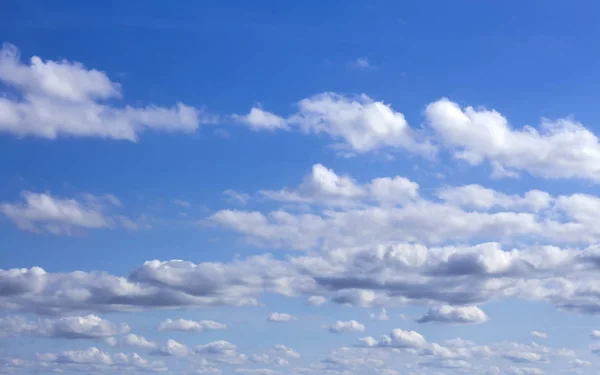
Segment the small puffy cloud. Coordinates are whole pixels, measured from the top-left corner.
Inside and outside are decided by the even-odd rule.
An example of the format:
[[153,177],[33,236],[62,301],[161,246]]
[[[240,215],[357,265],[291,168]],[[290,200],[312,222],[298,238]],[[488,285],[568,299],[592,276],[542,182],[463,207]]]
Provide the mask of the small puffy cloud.
[[581,368],[584,367],[591,366],[591,362],[577,358],[572,360],[568,363],[573,367]]
[[308,303],[314,306],[319,306],[324,304],[327,302],[327,298],[326,298],[322,296],[310,296],[308,299]]
[[171,320],[173,319],[168,319],[162,322],[161,322],[158,329],[161,331],[173,331],[196,332],[203,332],[209,330],[217,330],[226,329],[228,325],[209,320],[204,320],[196,321],[183,319]]
[[203,355],[217,362],[230,364],[233,365],[238,365],[247,363],[248,359],[246,355],[238,352],[236,345],[235,345],[223,340],[219,340],[206,344],[197,346],[195,352],[198,354]]
[[172,339],[169,339],[165,344],[151,353],[155,355],[185,357],[190,354],[190,350],[187,346]]
[[21,317],[16,316],[0,318],[0,335],[23,335],[43,337],[75,339],[107,338],[117,335],[127,333],[130,329],[127,324],[116,325],[95,315],[88,315],[86,316],[79,316],[65,317],[53,319],[40,319],[33,321],[28,321]]
[[481,309],[476,306],[456,306],[444,305],[431,308],[428,312],[416,321],[420,323],[425,323],[434,322],[452,324],[480,324],[488,321],[488,317]]
[[548,336],[545,332],[536,331],[534,330],[530,332],[530,333],[533,337],[545,339],[549,337]]
[[121,339],[121,343],[126,346],[137,348],[148,349],[157,349],[158,345],[154,342],[147,339],[145,337],[133,334],[128,334]]
[[427,341],[421,334],[415,331],[408,331],[400,329],[395,329],[388,335],[383,335],[378,341],[372,337],[365,337],[360,340],[363,345],[367,347],[381,347],[404,348],[423,348],[427,346]]
[[292,188],[286,188],[279,190],[262,190],[258,193],[266,198],[277,201],[324,205],[329,206],[350,207],[364,204],[368,202],[375,202],[385,205],[394,205],[406,202],[418,198],[419,184],[401,176],[376,178],[365,184],[360,184],[349,176],[337,174],[334,170],[320,164],[314,164],[299,186]]
[[600,339],[600,330],[592,330],[591,336],[596,339]]
[[329,332],[333,333],[350,332],[364,332],[366,327],[362,324],[354,320],[346,321],[338,321],[337,322],[328,327]]
[[364,94],[352,97],[326,92],[301,100],[298,104],[298,111],[285,118],[255,107],[245,116],[234,115],[233,118],[254,130],[297,129],[306,133],[327,134],[336,142],[336,147],[350,152],[361,153],[372,151],[383,148],[400,148],[419,153],[430,154],[434,148],[428,143],[419,141],[417,135],[409,126],[403,114],[394,110],[391,106],[380,101],[376,101]]
[[264,190],[260,191],[261,195],[269,199],[288,202],[309,203],[320,203],[330,205],[344,205],[351,204],[353,200],[359,199],[365,195],[363,188],[357,185],[355,181],[347,176],[340,176],[330,169],[321,164],[314,164],[309,174],[306,175],[302,183],[296,189],[284,189],[277,191]]
[[272,322],[288,322],[292,321],[297,320],[297,318],[289,314],[285,313],[273,312],[275,313],[271,313],[267,319],[267,321]]
[[252,107],[248,114],[244,115],[235,115],[232,117],[248,127],[253,130],[269,130],[271,131],[281,129],[285,129],[288,127],[285,119],[281,117],[257,107]]
[[391,204],[407,202],[409,200],[417,198],[419,194],[419,185],[416,183],[404,177],[397,176],[395,177],[382,177],[373,179],[367,187],[371,198],[382,203],[391,203]]
[[280,355],[282,355],[291,358],[300,358],[300,354],[295,351],[292,349],[282,344],[275,344],[273,348],[274,352]]
[[79,62],[44,60],[37,56],[33,56],[28,63],[22,63],[20,53],[14,45],[4,44],[0,50],[0,82],[18,92],[18,99],[12,99],[8,96],[0,97],[0,132],[13,134],[20,137],[27,136],[34,136],[52,139],[63,136],[110,138],[111,139],[136,141],[141,133],[149,130],[167,132],[193,133],[201,123],[215,120],[201,117],[201,110],[179,103],[171,107],[149,106],[141,107],[127,106],[119,107],[111,103],[121,98],[121,85],[110,80],[106,73],[93,69],[89,69]]

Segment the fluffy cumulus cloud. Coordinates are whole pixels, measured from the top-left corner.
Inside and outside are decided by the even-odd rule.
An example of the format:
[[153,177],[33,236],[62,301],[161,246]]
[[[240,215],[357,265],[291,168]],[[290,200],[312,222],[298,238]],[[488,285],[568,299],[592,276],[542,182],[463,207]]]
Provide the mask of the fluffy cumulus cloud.
[[427,105],[425,111],[425,129],[421,130],[410,126],[401,112],[397,112],[388,104],[374,100],[367,95],[349,96],[326,92],[303,99],[298,103],[298,111],[286,117],[279,116],[256,106],[246,115],[233,118],[255,130],[296,129],[309,133],[326,134],[336,141],[336,146],[352,153],[362,153],[379,149],[398,149],[423,155],[431,155],[441,148],[450,150],[455,157],[473,165],[479,165],[487,161],[493,169],[493,177],[516,177],[522,172],[546,178],[575,178],[599,181],[600,143],[597,136],[583,125],[571,118],[552,120],[544,119],[539,127],[525,126],[521,128],[513,128],[505,117],[497,111],[469,106],[464,108],[444,97]]
[[[329,248],[373,243],[373,238],[377,238],[377,242],[406,241],[426,243],[502,241],[506,243],[513,242],[532,241],[550,244],[593,244],[600,240],[600,232],[594,224],[598,218],[595,208],[600,207],[600,198],[588,194],[554,195],[538,190],[531,190],[521,194],[508,195],[479,185],[447,186],[440,188],[434,197],[420,196],[416,183],[402,177],[381,177],[363,185],[348,176],[339,174],[321,165],[315,165],[311,172],[297,188],[259,192],[264,196],[281,201],[307,204],[313,209],[308,212],[289,209],[283,207],[269,211],[247,211],[227,209],[219,210],[208,219],[211,223],[240,232],[253,244],[259,246],[306,250],[325,246]],[[384,180],[386,188],[376,187]]]
[[401,176],[377,178],[373,179],[370,183],[363,185],[358,184],[355,180],[348,176],[336,174],[333,170],[328,168],[321,164],[315,164],[299,186],[295,188],[285,188],[277,191],[263,190],[258,193],[266,198],[278,201],[311,204],[317,204],[329,206],[354,206],[372,202],[395,204],[408,201],[418,197],[419,184]]
[[[449,305],[453,307],[434,308],[422,318],[426,321],[466,322],[482,322],[485,315],[478,308],[463,306],[507,298],[546,301],[562,309],[593,314],[600,312],[600,301],[595,291],[599,251],[594,245],[580,250],[539,245],[522,248],[503,248],[499,243],[487,243],[471,246],[429,247],[415,244],[397,243],[372,247],[364,246],[334,249],[325,253],[293,256],[280,260],[268,255],[252,256],[229,263],[193,263],[175,260],[166,262],[151,261],[134,270],[126,277],[94,272],[49,273],[40,268],[0,270],[0,307],[13,311],[59,314],[89,311],[125,311],[158,308],[176,308],[256,305],[263,294],[275,294],[288,297],[303,295],[327,295],[334,303],[367,307],[385,304],[428,304]],[[267,320],[288,322],[296,318],[292,315],[276,311]]]
[[381,101],[377,101],[364,94],[356,96],[346,96],[330,92],[325,92],[299,101],[297,105],[298,111],[286,117],[280,116],[256,107],[252,108],[248,114],[243,116],[237,115],[233,118],[256,130],[293,129],[308,133],[329,135],[335,142],[335,146],[346,151],[361,153],[383,148],[398,148],[422,154],[429,154],[433,153],[433,148],[428,142],[421,140],[418,132],[410,128],[403,114],[394,110],[390,105]]
[[47,193],[39,193],[24,191],[21,195],[22,200],[17,202],[0,202],[0,212],[15,223],[19,229],[34,232],[46,232],[56,234],[73,234],[83,230],[120,227],[130,230],[134,230],[146,227],[150,225],[142,219],[133,219],[113,212],[122,205],[118,198],[112,195],[99,196],[91,194],[84,194],[76,198],[69,198],[57,196]]
[[130,333],[122,338],[121,343],[127,347],[131,347],[145,349],[157,349],[157,343],[147,339],[145,337]]
[[121,84],[111,81],[105,72],[85,67],[83,64],[66,60],[45,60],[35,55],[23,63],[19,52],[15,46],[4,44],[0,50],[0,82],[19,93],[15,97],[4,95],[0,100],[0,131],[18,136],[34,136],[52,139],[62,136],[81,137],[95,137],[134,141],[138,139],[140,133],[149,130],[167,132],[180,132],[189,133],[195,131],[203,121],[201,110],[179,103],[171,107],[165,107],[150,105],[141,107],[127,106],[118,107],[110,103],[122,98]]
[[328,327],[329,332],[333,333],[350,332],[364,332],[366,329],[364,325],[354,320],[344,321],[338,321]]
[[444,306],[433,307],[424,315],[417,320],[420,323],[436,322],[454,324],[479,324],[487,322],[488,318],[484,311],[482,311],[478,306],[456,306],[442,305]]
[[544,339],[548,338],[548,336],[545,332],[537,331],[534,330],[530,332],[531,336],[538,338]]
[[185,357],[190,353],[190,349],[184,344],[172,339],[168,339],[166,343],[162,346],[152,352],[152,354],[166,356],[170,356]]
[[173,331],[196,332],[203,332],[209,330],[219,330],[227,328],[227,325],[213,321],[207,320],[194,321],[190,320],[182,319],[173,320],[168,318],[159,325],[159,330],[163,331],[168,330]]
[[591,180],[596,182],[600,180],[600,143],[596,135],[579,123],[572,119],[544,120],[539,129],[528,126],[518,129],[512,128],[506,118],[498,111],[471,107],[462,108],[457,104],[445,98],[428,105],[425,112],[428,124],[439,138],[441,142],[453,152],[454,156],[473,165],[478,165],[485,161],[490,163],[497,175],[514,175],[521,171],[545,178],[578,178]]

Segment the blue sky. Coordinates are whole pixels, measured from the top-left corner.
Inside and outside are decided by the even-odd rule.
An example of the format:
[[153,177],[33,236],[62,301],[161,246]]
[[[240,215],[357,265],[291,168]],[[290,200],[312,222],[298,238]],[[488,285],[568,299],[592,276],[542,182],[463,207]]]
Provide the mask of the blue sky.
[[49,373],[293,374],[592,374],[600,362],[598,265],[600,153],[595,102],[599,84],[594,44],[600,33],[596,2],[338,1],[181,2],[133,1],[76,2],[6,1],[0,5],[0,147],[0,239],[0,373]]

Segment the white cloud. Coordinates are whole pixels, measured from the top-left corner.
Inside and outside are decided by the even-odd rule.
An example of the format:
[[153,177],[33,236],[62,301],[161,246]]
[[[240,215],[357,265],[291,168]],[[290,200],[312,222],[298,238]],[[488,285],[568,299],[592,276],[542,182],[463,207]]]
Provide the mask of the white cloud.
[[223,340],[219,340],[206,344],[197,346],[195,352],[208,357],[216,362],[225,363],[233,365],[238,365],[247,363],[248,359],[246,355],[238,352],[236,345],[235,345]]
[[219,330],[226,329],[228,325],[209,320],[205,320],[195,321],[183,319],[171,320],[173,319],[168,319],[160,323],[159,330],[164,331],[172,331],[195,332],[202,332],[210,330]]
[[147,339],[145,337],[133,334],[128,334],[122,338],[121,342],[126,346],[139,348],[146,349],[157,349],[158,345],[154,342]]
[[328,327],[329,332],[333,333],[348,332],[364,332],[366,328],[364,325],[354,320],[346,321],[338,321],[337,322]]
[[[49,273],[40,268],[0,270],[0,308],[5,310],[49,314],[150,309],[206,307],[223,305],[240,306],[257,304],[260,296],[267,294],[286,296],[326,296],[334,303],[370,307],[402,304],[462,306],[509,298],[544,301],[562,309],[591,314],[600,312],[600,294],[590,292],[596,290],[599,249],[594,246],[582,249],[541,246],[506,248],[497,243],[485,243],[473,246],[455,246],[429,247],[417,244],[396,243],[384,245],[345,247],[278,259],[268,255],[241,258],[229,263],[210,262],[196,264],[179,260],[147,262],[125,277],[93,272]],[[273,315],[274,320],[290,320],[291,315]]]
[[275,313],[271,313],[267,319],[267,321],[272,322],[288,322],[292,321],[297,320],[297,318],[289,314],[285,313],[273,312]]
[[324,304],[327,302],[327,298],[326,298],[322,296],[310,296],[308,299],[308,303],[314,306],[319,306]]
[[545,339],[549,337],[548,336],[545,332],[535,331],[536,330],[530,332],[530,333],[533,337]]
[[574,367],[585,367],[593,365],[591,363],[591,362],[584,360],[582,360],[577,358],[572,360],[569,363]]
[[44,337],[76,339],[108,338],[117,335],[126,333],[131,329],[128,325],[123,323],[116,325],[95,315],[89,315],[85,316],[79,316],[65,317],[53,319],[41,319],[34,321],[28,321],[21,317],[17,316],[11,316],[0,319],[0,336],[5,335],[24,335]]
[[[418,184],[401,177],[372,179],[371,183],[362,184],[345,175],[340,175],[320,164],[315,164],[311,172],[297,188],[262,191],[263,196],[281,201],[317,205],[309,213],[277,208],[269,212],[232,210],[220,210],[209,217],[207,221],[242,233],[250,243],[257,246],[304,250],[326,246],[330,248],[373,244],[373,238],[382,243],[401,241],[425,243],[500,241],[506,243],[532,242],[560,244],[592,244],[600,241],[600,230],[594,225],[600,218],[600,197],[581,194],[554,196],[542,191],[530,190],[521,195],[509,195],[477,185],[451,187],[447,186],[436,192],[442,201],[418,196]],[[380,181],[386,181],[387,189],[373,189]]]
[[46,193],[37,193],[25,191],[21,193],[23,201],[11,203],[5,202],[0,203],[0,212],[14,222],[19,229],[35,232],[47,232],[55,234],[72,234],[79,230],[106,228],[118,226],[131,230],[139,229],[145,224],[123,216],[109,214],[113,209],[121,206],[120,200],[111,195],[97,196],[90,194],[85,194],[79,199],[59,197]]
[[239,121],[254,130],[271,130],[285,129],[288,127],[284,118],[263,110],[263,109],[257,107],[253,107],[247,115],[234,115],[233,118]]
[[190,354],[190,349],[184,344],[178,342],[172,339],[168,339],[166,344],[153,351],[152,354],[165,356],[169,356],[184,357]]
[[419,196],[419,185],[416,183],[404,177],[397,176],[392,178],[388,177],[376,178],[372,180],[368,187],[370,195],[373,199],[382,203],[390,203],[392,204],[403,203]]
[[441,306],[433,307],[424,315],[417,320],[420,323],[437,322],[451,324],[479,324],[487,322],[488,318],[484,311],[482,311],[478,306],[457,306],[443,305]]
[[451,187],[446,187],[439,190],[437,194],[439,198],[451,204],[471,209],[487,210],[498,207],[499,208],[532,211],[537,211],[548,208],[551,204],[552,198],[548,193],[537,190],[533,190],[526,192],[523,196],[511,195],[507,195],[499,192],[479,185],[472,184],[463,186]]
[[279,353],[277,354],[283,355],[290,358],[294,358],[295,359],[300,358],[300,354],[298,353],[294,350],[282,344],[275,344],[273,348],[274,352]]
[[294,189],[284,189],[277,191],[261,190],[260,194],[267,198],[280,201],[284,201],[306,203],[314,203],[339,204],[341,205],[348,204],[353,200],[364,196],[365,192],[352,179],[347,176],[339,176],[332,170],[327,168],[321,164],[315,164],[298,188]]
[[179,103],[172,107],[147,106],[143,107],[117,107],[110,104],[107,99],[113,100],[121,98],[121,88],[119,84],[111,81],[105,73],[94,69],[89,69],[77,62],[44,60],[34,55],[28,64],[21,62],[19,52],[14,46],[6,44],[0,50],[0,82],[17,90],[21,99],[0,98],[0,132],[5,132],[20,136],[34,136],[52,139],[62,136],[97,137],[123,140],[136,141],[140,133],[149,130],[168,132],[194,132],[203,120],[200,111],[195,108]]
[[256,130],[290,129],[297,128],[305,133],[328,134],[333,140],[337,142],[336,147],[346,151],[361,153],[383,148],[402,148],[416,153],[431,154],[434,149],[429,143],[419,141],[417,135],[409,126],[403,114],[393,110],[391,106],[379,101],[375,101],[366,95],[348,97],[329,92],[302,99],[298,104],[298,111],[287,118],[282,117],[255,107],[245,116],[233,116],[239,121]]
[[591,334],[592,338],[599,339],[600,339],[600,330],[593,330]]
[[400,329],[395,329],[388,335],[383,335],[378,341],[372,337],[366,337],[360,340],[362,344],[367,347],[382,347],[405,348],[426,348],[427,342],[421,334],[415,331],[407,331]]
[[600,144],[596,135],[577,122],[571,119],[562,119],[552,122],[544,119],[539,130],[528,126],[518,130],[511,128],[506,118],[496,111],[469,107],[462,109],[455,103],[447,99],[442,99],[428,105],[425,112],[429,126],[435,131],[442,143],[453,151],[454,156],[473,165],[479,165],[486,160],[503,173],[513,174],[522,171],[545,178],[580,178],[600,182]]

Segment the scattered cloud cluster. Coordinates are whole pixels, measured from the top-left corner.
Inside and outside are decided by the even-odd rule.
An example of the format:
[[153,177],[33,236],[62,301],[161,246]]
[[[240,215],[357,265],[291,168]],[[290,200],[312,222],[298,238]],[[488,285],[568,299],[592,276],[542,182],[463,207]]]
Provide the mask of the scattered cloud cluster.
[[360,323],[355,320],[345,321],[338,321],[337,322],[328,327],[329,332],[333,333],[350,332],[364,332],[366,329],[364,325]]
[[454,306],[444,305],[432,308],[424,315],[417,320],[420,323],[437,322],[455,324],[480,324],[489,321],[487,316],[478,306]]
[[81,63],[64,60],[57,61],[49,60],[45,61],[37,56],[32,56],[29,62],[22,63],[20,53],[14,45],[4,44],[0,50],[0,82],[16,91],[17,95],[0,97],[0,132],[9,133],[19,136],[34,136],[52,139],[63,136],[80,137],[95,137],[134,141],[138,139],[140,133],[149,130],[167,132],[193,133],[203,121],[201,110],[179,103],[171,107],[154,106],[136,107],[130,106],[118,107],[110,103],[122,98],[121,85],[110,80],[106,73],[95,69],[88,69]]
[[[487,307],[491,302],[522,300],[547,303],[558,310],[591,315],[600,314],[600,288],[597,281],[600,268],[600,197],[591,194],[522,189],[509,193],[479,184],[424,186],[402,175],[369,177],[365,182],[316,162],[296,186],[262,189],[250,194],[228,188],[222,195],[239,209],[218,209],[200,222],[241,235],[249,244],[268,249],[263,255],[241,255],[230,261],[194,262],[182,260],[150,260],[123,275],[104,271],[78,270],[59,272],[38,267],[0,269],[0,336],[12,341],[22,337],[61,341],[74,347],[45,349],[27,359],[0,353],[0,373],[124,373],[243,374],[414,375],[467,373],[533,375],[552,373],[556,363],[577,374],[598,364],[600,331],[591,331],[591,345],[572,349],[551,347],[555,335],[527,328],[532,343],[507,341],[478,343],[460,338],[429,340],[433,323],[453,329],[489,328],[496,316]],[[402,112],[387,103],[366,96],[325,92],[299,100],[292,114],[280,115],[256,106],[244,115],[228,115],[223,118],[256,131],[292,131],[329,137],[334,149],[346,156],[397,151],[436,162],[448,155],[467,166],[490,166],[493,178],[516,178],[524,174],[547,179],[576,179],[600,182],[600,143],[594,133],[572,118],[542,121],[541,126],[514,128],[499,111],[456,104],[446,97],[426,105],[422,126],[411,126]],[[198,109],[178,102],[172,107],[118,105],[124,90],[104,72],[67,60],[44,60],[36,55],[24,62],[15,46],[5,44],[0,50],[0,132],[19,137],[93,137],[136,142],[144,131],[192,133],[202,124],[216,121]],[[133,218],[124,214],[124,205],[113,195],[79,194],[72,198],[44,192],[23,191],[19,200],[0,202],[0,214],[25,232],[72,235],[95,229],[122,228],[132,230],[151,227],[146,217]],[[152,310],[170,314],[177,310],[200,311],[211,308],[264,307],[257,320],[270,322],[269,330],[300,330],[313,325],[333,341],[369,331],[369,335],[323,354],[301,353],[285,345],[268,343],[269,336],[252,338],[251,345],[229,338],[256,316],[250,314],[234,325],[225,316],[214,319],[156,318],[150,331],[137,332],[138,322],[116,323],[122,315]],[[302,297],[304,311],[290,304],[283,312],[264,313],[275,308],[264,301]],[[312,313],[343,307],[345,315],[318,322]],[[387,314],[398,307],[419,310],[414,319],[399,322],[401,314]],[[191,215],[193,210],[188,200],[170,198],[168,202]],[[363,324],[356,308],[368,308],[370,321]],[[353,63],[363,69],[375,67],[364,57]]]
[[43,232],[66,235],[74,234],[84,230],[120,227],[129,230],[135,230],[149,227],[147,221],[142,217],[135,219],[113,213],[115,209],[121,208],[122,204],[118,198],[112,195],[97,196],[92,194],[85,194],[77,198],[69,198],[54,196],[48,193],[37,193],[26,191],[21,193],[22,202],[0,202],[0,212],[15,223],[19,229],[34,232]]

